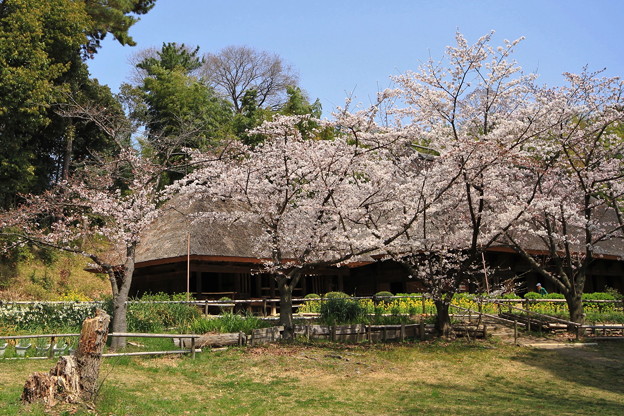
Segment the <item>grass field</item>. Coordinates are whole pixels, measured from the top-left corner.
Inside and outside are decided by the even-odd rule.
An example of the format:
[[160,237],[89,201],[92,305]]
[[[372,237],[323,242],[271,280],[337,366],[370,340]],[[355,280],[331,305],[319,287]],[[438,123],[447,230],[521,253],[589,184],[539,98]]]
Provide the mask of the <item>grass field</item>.
[[277,345],[201,353],[195,361],[188,357],[130,358],[106,358],[101,375],[103,383],[95,409],[71,406],[45,410],[42,406],[21,406],[19,398],[24,381],[33,371],[48,371],[53,361],[0,361],[0,415],[162,415],[262,415],[285,414],[310,415],[554,415],[622,415],[624,408],[624,345],[614,342],[592,347],[556,350],[537,350],[489,342],[470,343],[462,342],[445,343],[439,341],[427,343],[364,346],[324,345]]

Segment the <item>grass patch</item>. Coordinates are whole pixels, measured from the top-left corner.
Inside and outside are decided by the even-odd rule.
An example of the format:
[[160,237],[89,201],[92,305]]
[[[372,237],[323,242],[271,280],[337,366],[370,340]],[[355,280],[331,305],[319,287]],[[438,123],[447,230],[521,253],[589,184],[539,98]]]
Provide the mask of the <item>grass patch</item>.
[[[314,345],[305,344],[277,345],[201,353],[195,361],[187,357],[175,357],[106,359],[102,372],[104,383],[96,405],[98,414],[109,415],[207,415],[265,415],[287,413],[302,415],[408,415],[418,414],[487,415],[619,415],[624,405],[624,351],[619,344],[603,344],[592,348],[560,350],[535,350],[486,342],[436,342],[360,346],[332,344]],[[17,401],[26,377],[34,371],[48,371],[53,361],[0,361],[0,415],[44,415],[42,407],[22,407]],[[86,409],[72,408],[76,415],[90,414]]]
[[38,248],[23,248],[12,258],[0,257],[0,297],[4,300],[82,300],[99,299],[103,296],[110,293],[110,284],[106,276],[89,272],[85,270],[90,262],[87,258],[77,255],[66,253],[60,253]]
[[185,330],[192,333],[201,334],[213,332],[224,333],[243,332],[246,334],[251,334],[252,330],[272,326],[272,323],[263,320],[258,317],[250,315],[242,315],[226,313],[217,317],[204,317],[198,318],[191,322]]

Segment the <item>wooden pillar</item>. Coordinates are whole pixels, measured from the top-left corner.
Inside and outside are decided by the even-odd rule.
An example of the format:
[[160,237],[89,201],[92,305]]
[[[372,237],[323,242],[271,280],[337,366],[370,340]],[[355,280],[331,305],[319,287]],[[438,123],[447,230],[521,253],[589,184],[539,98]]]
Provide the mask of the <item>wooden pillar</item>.
[[271,298],[275,298],[276,294],[275,296],[276,283],[275,278],[272,276],[270,276],[269,279],[270,290],[270,294]]
[[202,291],[203,293],[202,284],[202,273],[200,272],[193,272],[194,278],[195,276],[196,286],[195,290],[199,295]]
[[261,279],[262,281],[262,277],[260,274],[257,274],[253,275],[255,279],[256,293],[255,295],[258,297],[262,297],[262,284]]

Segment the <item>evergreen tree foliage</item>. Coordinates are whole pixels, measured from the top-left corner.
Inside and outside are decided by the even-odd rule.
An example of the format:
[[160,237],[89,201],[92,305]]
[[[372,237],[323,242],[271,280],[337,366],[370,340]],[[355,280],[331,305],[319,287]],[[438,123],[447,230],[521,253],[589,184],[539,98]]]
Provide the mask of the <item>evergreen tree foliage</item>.
[[0,4],[0,147],[4,150],[0,156],[0,209],[15,206],[19,193],[40,192],[65,175],[72,163],[105,146],[106,140],[93,124],[68,116],[65,106],[75,100],[96,99],[99,104],[121,111],[109,89],[90,79],[84,59],[94,55],[107,33],[111,33],[121,44],[134,45],[127,31],[138,19],[132,15],[147,13],[154,6],[155,0],[117,0],[104,2],[87,0],[2,0]]

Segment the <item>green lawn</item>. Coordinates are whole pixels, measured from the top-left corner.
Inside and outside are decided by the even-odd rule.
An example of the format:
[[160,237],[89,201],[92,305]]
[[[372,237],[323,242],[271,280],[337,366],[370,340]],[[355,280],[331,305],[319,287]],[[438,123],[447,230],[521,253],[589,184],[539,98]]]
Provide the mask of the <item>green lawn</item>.
[[[622,415],[624,407],[624,345],[615,341],[594,347],[559,350],[536,350],[487,342],[470,343],[462,342],[445,343],[438,341],[429,343],[347,346],[331,344],[302,345],[278,345],[201,353],[195,361],[187,357],[129,358],[107,358],[102,370],[103,386],[94,411],[79,407],[66,407],[49,410],[49,414],[106,415],[267,415],[280,414],[313,415],[475,415]],[[25,378],[33,371],[48,371],[53,361],[0,361],[0,415],[40,415],[46,412],[41,406],[23,407],[18,401]]]

